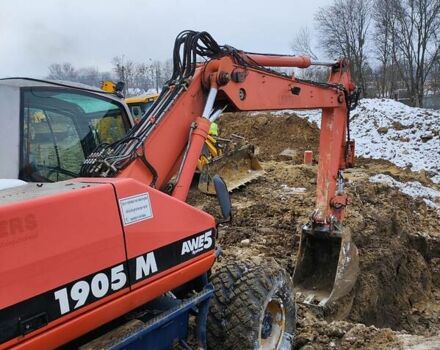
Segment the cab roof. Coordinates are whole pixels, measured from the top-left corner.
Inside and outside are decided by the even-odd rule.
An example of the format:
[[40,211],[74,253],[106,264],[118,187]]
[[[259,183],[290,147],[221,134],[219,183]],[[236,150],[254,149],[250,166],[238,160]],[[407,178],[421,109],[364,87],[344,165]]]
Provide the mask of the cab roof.
[[71,88],[91,92],[95,94],[99,94],[108,98],[116,100],[120,102],[124,100],[113,93],[107,92],[95,87],[80,83],[67,81],[57,80],[38,79],[26,77],[11,77],[9,78],[0,78],[0,87],[4,86],[14,88],[37,87],[55,87],[59,88],[62,87]]

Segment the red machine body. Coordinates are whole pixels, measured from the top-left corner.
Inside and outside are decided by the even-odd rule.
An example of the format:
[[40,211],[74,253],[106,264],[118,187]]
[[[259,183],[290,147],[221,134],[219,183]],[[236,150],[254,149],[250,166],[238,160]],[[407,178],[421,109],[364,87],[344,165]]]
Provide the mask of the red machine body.
[[[0,192],[0,348],[50,349],[63,344],[207,272],[215,260],[215,221],[213,217],[184,203],[209,125],[210,112],[218,108],[237,111],[323,108],[319,157],[317,201],[314,219],[316,224],[331,226],[334,221],[342,219],[345,205],[334,206],[331,201],[346,195],[336,192],[338,173],[348,164],[346,135],[348,108],[347,96],[354,89],[346,61],[335,62],[328,84],[315,84],[264,69],[257,65],[308,67],[310,59],[303,57],[235,53],[222,55],[194,68],[194,73],[184,75],[179,84],[170,84],[150,110],[146,118],[137,125],[127,139],[110,146],[109,153],[97,153],[83,164],[92,165],[85,173],[91,177],[51,184],[32,184]],[[161,192],[174,176],[172,195]],[[140,142],[133,149],[130,142]]]
[[1,350],[17,344],[17,348],[38,349],[54,348],[79,336],[199,276],[211,268],[215,258],[214,248],[215,222],[211,216],[161,192],[131,179],[78,179],[72,182],[39,185],[31,184],[2,192],[2,200],[8,200],[9,205],[0,206],[0,245],[2,253],[0,257],[0,322]]

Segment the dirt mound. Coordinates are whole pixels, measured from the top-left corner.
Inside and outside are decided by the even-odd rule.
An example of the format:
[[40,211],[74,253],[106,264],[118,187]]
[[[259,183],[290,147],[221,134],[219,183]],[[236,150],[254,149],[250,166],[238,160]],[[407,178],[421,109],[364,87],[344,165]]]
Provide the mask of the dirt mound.
[[281,160],[287,157],[279,154],[288,149],[293,152],[286,152],[288,157],[300,164],[303,160],[303,154],[305,150],[311,150],[316,153],[319,142],[319,129],[302,118],[299,117],[294,114],[282,115],[274,117],[270,113],[253,115],[244,113],[236,114],[227,113],[221,117],[219,124],[220,133],[222,137],[230,137],[231,134],[237,134],[244,137],[251,143],[255,144],[259,150],[259,159],[264,160]]
[[[413,173],[408,170],[398,168],[385,162],[364,160],[360,161],[360,167],[346,172],[347,190],[351,199],[345,222],[352,230],[354,241],[359,249],[361,271],[352,294],[344,302],[353,304],[344,321],[333,322],[302,307],[298,327],[298,349],[302,346],[311,349],[346,349],[401,348],[394,331],[374,327],[385,327],[426,336],[437,334],[440,330],[440,215],[422,200],[405,195],[397,189],[378,183],[370,183],[369,177],[378,173],[386,173],[402,181],[420,181],[427,185],[435,185],[421,173]],[[294,269],[301,228],[313,210],[316,186],[316,167],[301,166],[303,149],[311,149],[316,151],[319,133],[317,128],[294,116],[252,116],[244,115],[239,118],[226,116],[222,121],[221,129],[224,134],[238,133],[260,147],[260,156],[266,175],[232,194],[234,221],[221,229],[219,242],[224,252],[224,257],[263,256],[273,257],[291,273]],[[217,214],[217,199],[192,191],[190,202],[212,213]],[[278,154],[287,147],[299,149],[297,157],[287,162]]]
[[296,349],[309,350],[318,350],[337,349],[341,350],[362,349],[399,349],[399,340],[395,332],[388,328],[383,329],[379,329],[373,326],[366,326],[362,324],[343,321],[338,321],[328,322],[317,317],[310,312],[304,305],[300,305],[298,312],[298,334],[296,340]]
[[352,200],[346,222],[352,229],[354,240],[359,249],[361,271],[355,290],[355,297],[349,319],[369,325],[420,332],[436,331],[435,320],[425,319],[426,323],[421,328],[413,314],[417,305],[428,301],[432,296],[432,275],[430,269],[430,261],[435,258],[438,242],[436,236],[440,219],[434,210],[421,201],[415,200],[390,187],[365,181],[351,183],[349,190]]

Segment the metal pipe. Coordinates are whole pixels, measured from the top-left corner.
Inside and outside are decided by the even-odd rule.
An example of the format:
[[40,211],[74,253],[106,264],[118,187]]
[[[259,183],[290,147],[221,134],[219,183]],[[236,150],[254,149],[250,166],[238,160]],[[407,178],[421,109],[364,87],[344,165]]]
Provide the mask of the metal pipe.
[[211,86],[205,105],[202,115],[203,118],[209,119],[216,97],[218,91],[216,87]]
[[195,130],[197,126],[195,122],[192,123],[192,124],[189,132],[187,145],[180,165],[178,173],[176,179],[175,183],[178,183],[180,179],[183,168],[186,162],[187,157],[189,150],[191,146],[192,134],[194,130]]
[[172,196],[182,201],[185,201],[188,193],[197,164],[200,155],[205,142],[208,136],[210,125],[209,117],[210,117],[218,91],[215,82],[215,76],[211,76],[211,86],[205,105],[203,112],[201,117],[196,118],[194,125],[197,127],[192,128],[185,153],[184,158],[181,165],[179,178],[172,193]]
[[187,195],[197,166],[198,160],[203,148],[206,139],[208,135],[210,124],[209,120],[206,118],[198,117],[196,120],[197,127],[191,134],[191,139],[184,163],[182,169],[179,180],[176,184],[172,194],[172,196],[182,201],[186,201]]
[[330,66],[330,67],[335,65],[338,62],[336,61],[331,62],[329,61],[311,61],[311,65],[320,66]]
[[311,59],[309,57],[305,56],[281,55],[272,55],[254,54],[246,53],[244,58],[250,58],[254,62],[262,66],[275,67],[290,67],[305,68],[309,67],[311,63]]
[[225,110],[227,106],[226,106],[223,108],[219,109],[212,113],[210,117],[209,116],[209,121],[211,122],[215,122],[220,116],[224,110]]

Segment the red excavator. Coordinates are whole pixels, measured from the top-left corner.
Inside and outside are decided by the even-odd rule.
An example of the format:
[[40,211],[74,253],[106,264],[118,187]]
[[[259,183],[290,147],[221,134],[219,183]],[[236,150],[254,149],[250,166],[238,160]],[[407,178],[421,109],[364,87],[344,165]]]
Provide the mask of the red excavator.
[[[229,195],[222,178],[212,177],[224,218],[218,220],[185,202],[210,125],[223,112],[292,109],[322,109],[316,200],[316,209],[303,229],[294,277],[295,288],[305,302],[324,307],[352,290],[358,270],[357,251],[349,233],[341,225],[348,199],[344,191],[343,169],[353,165],[354,143],[349,138],[349,110],[357,98],[346,60],[329,63],[312,62],[308,57],[251,53],[220,45],[206,32],[184,31],[177,37],[173,54],[173,75],[144,119],[121,137],[112,137],[122,129],[110,107],[105,115],[98,115],[91,100],[78,107],[78,98],[53,87],[21,87],[14,81],[2,81],[4,89],[0,91],[0,104],[7,105],[19,101],[4,118],[11,120],[0,139],[9,140],[15,132],[14,125],[19,125],[19,142],[12,144],[19,149],[20,178],[36,181],[0,191],[0,349],[47,349],[59,347],[89,349],[165,349],[178,342],[187,349],[193,343],[206,347],[206,327],[209,348],[277,349],[285,345],[289,348],[294,337],[296,312],[290,276],[274,264],[253,264],[248,261],[226,263],[211,276],[210,270],[220,251],[216,247],[217,225],[231,218]],[[71,180],[49,183],[38,182],[66,170],[37,162],[36,153],[49,152],[42,146],[48,138],[55,144],[50,157],[68,159],[71,152],[83,152],[87,157],[81,167],[81,177]],[[319,83],[281,74],[268,67],[291,67],[306,68],[313,64],[327,64],[331,71],[328,83]],[[79,134],[78,116],[105,120],[100,128],[99,121],[83,129],[79,143],[73,141]],[[190,315],[196,315],[195,338],[188,341]],[[87,97],[90,91],[78,88],[76,94]],[[107,137],[99,139],[99,129],[105,130]],[[70,145],[67,152],[61,153],[62,145]],[[3,148],[1,159],[8,159]],[[206,59],[204,63],[196,62],[199,57]],[[48,123],[45,132],[41,123]]]

